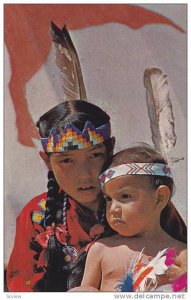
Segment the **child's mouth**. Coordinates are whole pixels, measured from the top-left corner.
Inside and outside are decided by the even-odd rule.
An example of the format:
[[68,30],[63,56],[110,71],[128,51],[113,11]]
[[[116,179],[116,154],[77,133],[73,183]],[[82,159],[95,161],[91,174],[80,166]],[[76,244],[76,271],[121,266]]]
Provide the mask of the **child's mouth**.
[[122,219],[116,218],[113,220],[114,225],[116,225],[116,226],[121,224],[125,224],[125,223]]

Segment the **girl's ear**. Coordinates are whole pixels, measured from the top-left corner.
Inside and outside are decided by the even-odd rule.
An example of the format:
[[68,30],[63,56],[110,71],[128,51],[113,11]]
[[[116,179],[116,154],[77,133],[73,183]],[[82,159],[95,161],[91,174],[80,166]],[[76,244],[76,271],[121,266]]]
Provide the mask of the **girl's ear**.
[[156,203],[157,207],[161,210],[166,206],[170,198],[170,190],[166,185],[162,185],[158,187],[156,191],[157,192],[156,197]]
[[44,152],[43,151],[39,151],[39,154],[42,159],[45,163],[46,164],[49,171],[52,171],[52,169],[49,156]]

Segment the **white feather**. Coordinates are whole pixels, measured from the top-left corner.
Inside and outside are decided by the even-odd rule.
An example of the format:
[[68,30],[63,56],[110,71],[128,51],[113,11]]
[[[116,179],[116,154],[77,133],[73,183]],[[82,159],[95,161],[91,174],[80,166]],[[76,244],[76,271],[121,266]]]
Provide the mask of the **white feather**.
[[[147,265],[142,267],[137,273],[134,277],[134,283],[144,271],[150,267],[154,267],[153,268],[147,276],[143,278],[143,279],[139,285],[138,290],[139,291],[145,291],[145,289],[148,289],[147,283],[148,279],[150,280],[149,285],[154,284],[156,287],[157,285],[157,275],[160,275],[165,274],[165,273],[168,268],[165,263],[166,257],[167,256],[163,256],[166,252],[169,249],[167,248],[166,248],[162,250],[158,252],[158,253]],[[137,261],[140,260],[140,255],[138,259]],[[141,253],[142,255],[142,252]]]
[[144,73],[144,85],[146,89],[146,101],[147,99],[148,112],[150,120],[150,125],[152,133],[152,138],[154,145],[156,149],[164,154],[164,155],[174,147],[176,143],[176,139],[174,118],[173,114],[172,105],[169,94],[170,93],[166,75],[158,68],[153,68],[149,69],[146,69]]

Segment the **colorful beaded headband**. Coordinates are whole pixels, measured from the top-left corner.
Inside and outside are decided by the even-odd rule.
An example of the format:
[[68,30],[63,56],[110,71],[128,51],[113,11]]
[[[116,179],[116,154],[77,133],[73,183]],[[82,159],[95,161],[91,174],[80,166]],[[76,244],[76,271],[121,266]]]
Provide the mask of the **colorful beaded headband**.
[[130,163],[128,164],[123,164],[109,169],[102,173],[99,177],[101,185],[101,188],[109,181],[117,177],[125,175],[147,175],[160,176],[164,176],[172,178],[172,174],[171,173],[170,168],[168,165],[160,163]]
[[75,150],[84,149],[102,143],[110,138],[111,131],[111,127],[110,122],[101,126],[96,128],[91,122],[87,121],[85,124],[83,131],[81,131],[77,128],[71,123],[68,123],[62,130],[59,135],[53,127],[50,132],[49,137],[45,138],[41,138],[42,147],[46,153],[55,153],[62,152],[70,150]]

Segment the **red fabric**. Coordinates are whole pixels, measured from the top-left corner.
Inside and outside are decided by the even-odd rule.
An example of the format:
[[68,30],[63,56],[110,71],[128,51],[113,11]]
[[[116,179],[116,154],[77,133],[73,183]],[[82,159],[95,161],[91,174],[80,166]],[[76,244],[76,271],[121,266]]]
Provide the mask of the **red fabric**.
[[66,241],[66,233],[65,226],[63,224],[59,224],[59,225],[52,227],[54,226],[47,226],[45,231],[36,236],[35,241],[36,241],[41,245],[43,249],[46,249],[48,247],[48,243],[50,236],[51,236],[55,235],[58,241],[62,244],[64,244]]
[[[38,253],[30,249],[30,243],[39,233],[43,233],[45,230],[41,225],[33,223],[31,217],[34,211],[42,211],[38,205],[39,202],[43,199],[47,199],[47,194],[45,193],[36,197],[29,202],[23,209],[17,219],[16,230],[16,235],[13,250],[8,264],[7,275],[7,282],[8,290],[14,292],[32,292],[34,286],[43,276],[45,272],[44,268],[40,273],[34,273],[33,268],[39,266],[43,266],[42,261],[45,260],[44,266],[46,264],[46,257],[43,250],[38,260],[33,257]],[[77,204],[73,200],[69,200],[71,206],[67,213],[67,220],[68,230],[71,237],[70,242],[71,246],[73,246],[78,250],[80,250],[79,242],[86,245],[92,241],[90,237],[79,224],[78,217],[76,211]]]
[[4,4],[5,37],[5,41],[9,52],[12,72],[11,79],[9,85],[10,91],[16,115],[16,123],[18,131],[18,139],[20,143],[29,146],[34,146],[32,138],[38,138],[38,133],[33,122],[27,105],[25,89],[26,84],[45,62],[49,54],[51,45],[51,39],[48,33],[51,19],[61,28],[66,23],[68,30],[73,30],[85,28],[91,26],[96,26],[112,22],[121,23],[135,30],[149,24],[162,24],[173,27],[177,31],[184,32],[184,30],[165,17],[149,10],[135,5],[121,4],[46,4]]

